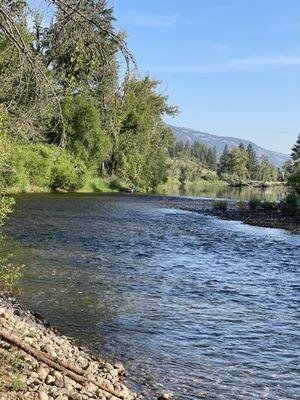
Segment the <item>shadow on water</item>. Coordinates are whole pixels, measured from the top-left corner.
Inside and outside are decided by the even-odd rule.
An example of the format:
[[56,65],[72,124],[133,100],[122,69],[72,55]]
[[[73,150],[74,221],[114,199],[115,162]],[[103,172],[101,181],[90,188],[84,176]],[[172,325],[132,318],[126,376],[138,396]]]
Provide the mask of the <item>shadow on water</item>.
[[16,210],[7,227],[7,233],[13,240],[10,246],[16,262],[27,263],[21,285],[22,290],[20,296],[24,305],[47,317],[48,321],[69,335],[75,336],[80,343],[112,360],[122,360],[129,369],[131,384],[148,394],[164,389],[173,391],[179,400],[210,399],[298,399],[300,390],[299,346],[300,340],[299,301],[300,297],[299,262],[300,237],[277,230],[251,227],[234,222],[222,221],[198,214],[162,208],[156,196],[61,194],[57,195],[30,195],[17,197]]

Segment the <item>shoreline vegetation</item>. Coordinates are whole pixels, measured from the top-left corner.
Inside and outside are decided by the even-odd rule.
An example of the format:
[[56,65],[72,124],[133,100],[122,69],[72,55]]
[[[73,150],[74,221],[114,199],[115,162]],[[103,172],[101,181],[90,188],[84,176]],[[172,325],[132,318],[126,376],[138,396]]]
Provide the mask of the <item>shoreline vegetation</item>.
[[248,225],[271,228],[283,229],[300,235],[300,215],[291,215],[283,209],[280,209],[280,203],[265,201],[254,200],[249,202],[243,202],[232,200],[197,199],[173,197],[167,197],[161,200],[162,205],[169,207],[216,217],[223,220],[239,221]]
[[150,192],[155,194],[168,193],[169,189],[181,191],[187,190],[192,187],[196,188],[203,186],[215,186],[239,188],[257,188],[266,189],[276,187],[281,187],[285,189],[286,185],[284,182],[274,181],[260,181],[238,182],[227,182],[223,180],[213,180],[199,179],[195,181],[189,181],[183,184],[178,181],[169,181],[163,184],[160,184],[154,191],[150,188],[139,189],[132,185],[128,185],[128,182],[123,182],[117,178],[103,178],[97,177],[87,181],[82,188],[76,190],[52,189],[46,186],[39,186],[31,185],[6,187],[5,192],[7,195],[20,194],[47,193],[114,193],[112,192],[120,193],[125,192],[148,193]]

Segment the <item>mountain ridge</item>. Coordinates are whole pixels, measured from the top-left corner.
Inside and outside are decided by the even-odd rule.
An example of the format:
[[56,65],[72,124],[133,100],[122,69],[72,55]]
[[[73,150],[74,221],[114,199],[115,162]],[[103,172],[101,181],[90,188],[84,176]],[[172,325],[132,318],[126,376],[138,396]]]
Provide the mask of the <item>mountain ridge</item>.
[[242,142],[246,147],[248,144],[252,144],[260,161],[262,160],[265,155],[267,155],[272,163],[277,167],[281,167],[290,157],[286,154],[266,149],[249,140],[234,137],[226,136],[221,136],[189,128],[168,125],[173,131],[176,137],[176,141],[187,141],[191,143],[197,141],[201,142],[209,146],[215,146],[219,157],[221,155],[226,144],[230,149],[237,146]]

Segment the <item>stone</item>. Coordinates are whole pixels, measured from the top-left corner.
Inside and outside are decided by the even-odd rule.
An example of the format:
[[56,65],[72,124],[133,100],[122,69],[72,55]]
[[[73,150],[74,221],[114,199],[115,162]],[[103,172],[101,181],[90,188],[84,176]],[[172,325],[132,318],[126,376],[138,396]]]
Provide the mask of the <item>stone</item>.
[[48,394],[44,391],[40,391],[39,394],[39,400],[49,400]]
[[48,370],[46,370],[43,366],[39,366],[37,372],[39,378],[43,381],[44,381],[48,374]]
[[55,383],[56,379],[55,377],[49,374],[48,374],[45,380],[45,382],[47,385],[51,385]]
[[85,386],[85,390],[88,392],[92,392],[92,393],[97,391],[98,387],[97,389],[97,386],[90,382],[91,383],[89,383]]
[[84,399],[81,397],[83,396],[77,393],[75,393],[70,395],[69,396],[69,400],[80,400]]
[[115,369],[114,369],[110,371],[110,374],[113,378],[118,377],[119,373],[119,371]]
[[158,400],[170,400],[172,396],[171,395],[170,393],[162,393],[158,398]]
[[115,368],[109,363],[105,363],[104,366],[105,369],[109,372]]
[[64,386],[64,382],[63,378],[57,378],[55,381],[55,386],[59,388],[63,388]]
[[122,371],[126,369],[124,368],[123,364],[121,362],[117,362],[116,364],[115,362],[114,368],[115,368]]

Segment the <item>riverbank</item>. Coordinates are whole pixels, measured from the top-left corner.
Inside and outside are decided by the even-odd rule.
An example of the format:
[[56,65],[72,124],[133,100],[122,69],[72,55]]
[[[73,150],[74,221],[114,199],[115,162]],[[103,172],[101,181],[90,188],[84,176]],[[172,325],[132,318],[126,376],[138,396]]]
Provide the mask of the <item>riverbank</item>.
[[130,400],[143,399],[121,383],[122,377],[126,373],[122,363],[111,364],[90,355],[82,348],[78,348],[72,343],[72,339],[60,335],[28,311],[23,310],[15,300],[6,296],[0,292],[0,400],[19,400],[23,399],[36,400],[69,400],[106,399],[115,400],[119,399]]
[[236,201],[232,200],[227,200],[227,210],[220,210],[214,209],[213,205],[215,200],[209,199],[204,199],[198,200],[185,198],[167,197],[162,200],[162,204],[166,206],[180,209],[214,216],[220,219],[225,220],[240,221],[249,225],[271,228],[284,229],[300,235],[300,218],[298,217],[285,215],[277,210],[249,210],[248,208],[242,209],[236,208]]

